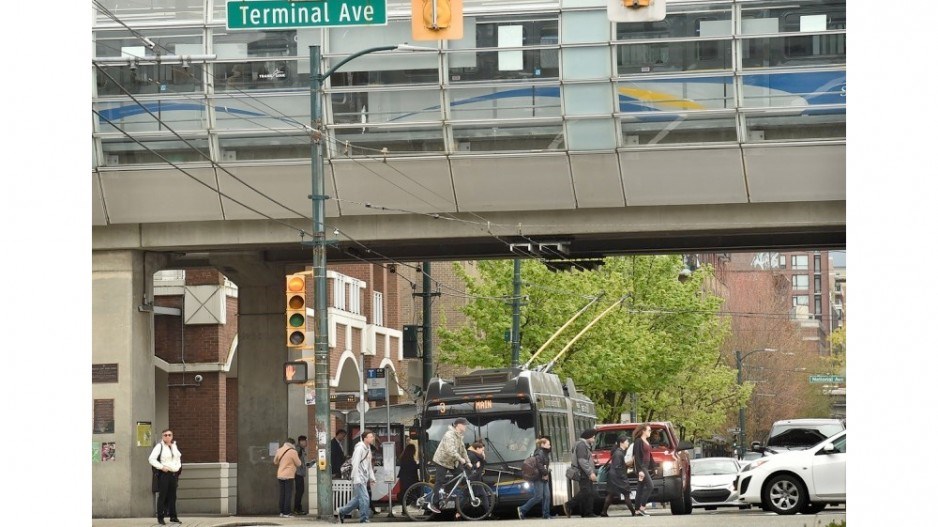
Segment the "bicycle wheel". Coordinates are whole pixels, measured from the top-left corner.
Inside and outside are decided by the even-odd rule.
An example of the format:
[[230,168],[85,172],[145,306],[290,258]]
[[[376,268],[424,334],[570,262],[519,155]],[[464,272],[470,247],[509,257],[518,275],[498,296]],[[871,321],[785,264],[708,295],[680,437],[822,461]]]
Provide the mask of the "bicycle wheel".
[[495,495],[492,489],[485,483],[478,481],[474,481],[470,483],[474,500],[469,494],[469,490],[464,487],[459,490],[461,494],[456,504],[459,512],[466,520],[481,520],[487,518],[491,513],[495,505]]
[[405,515],[410,519],[414,521],[424,521],[429,519],[434,514],[426,508],[429,505],[433,490],[433,486],[424,482],[417,482],[407,489],[404,495],[402,508]]

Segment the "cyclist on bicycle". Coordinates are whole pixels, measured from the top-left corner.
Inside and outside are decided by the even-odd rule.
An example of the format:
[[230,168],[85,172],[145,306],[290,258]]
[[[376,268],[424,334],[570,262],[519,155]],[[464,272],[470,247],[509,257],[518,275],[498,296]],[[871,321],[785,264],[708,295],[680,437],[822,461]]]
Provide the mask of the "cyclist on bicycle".
[[468,469],[472,469],[463,439],[463,435],[469,423],[465,418],[457,418],[444,435],[439,444],[431,462],[436,466],[433,494],[427,508],[431,511],[438,514],[441,512],[437,503],[444,484],[449,478],[449,472],[458,469],[460,465],[464,465]]

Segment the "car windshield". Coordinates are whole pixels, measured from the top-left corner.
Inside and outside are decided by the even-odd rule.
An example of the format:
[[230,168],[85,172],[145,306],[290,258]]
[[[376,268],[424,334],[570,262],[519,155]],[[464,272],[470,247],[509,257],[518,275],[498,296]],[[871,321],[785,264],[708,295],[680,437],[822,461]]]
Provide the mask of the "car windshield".
[[698,460],[692,460],[692,475],[719,475],[736,474],[738,470],[736,465],[732,460],[724,459],[700,459]]
[[[491,463],[522,461],[534,452],[535,442],[534,417],[529,411],[509,414],[485,414],[466,417],[470,423],[463,436],[463,443],[470,444],[478,439],[486,445],[486,462]],[[432,419],[427,430],[428,438],[427,453],[431,458],[443,436],[455,419],[455,418]]]
[[842,426],[833,425],[819,425],[815,427],[805,428],[798,425],[780,425],[772,431],[772,435],[767,442],[767,446],[772,447],[791,447],[806,448],[812,446],[837,433],[843,430]]
[[[618,437],[623,434],[628,435],[630,444],[633,442],[632,435],[634,428],[627,429],[605,430],[597,433],[593,450],[612,450],[617,443]],[[653,449],[666,449],[671,447],[666,430],[652,427],[652,432],[648,440]]]

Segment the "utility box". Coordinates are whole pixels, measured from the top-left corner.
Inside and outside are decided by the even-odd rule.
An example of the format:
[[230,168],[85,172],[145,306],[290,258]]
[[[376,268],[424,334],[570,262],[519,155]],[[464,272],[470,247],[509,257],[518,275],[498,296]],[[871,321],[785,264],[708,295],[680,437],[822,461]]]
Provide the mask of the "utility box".
[[421,327],[416,325],[403,325],[403,357],[406,359],[412,359],[420,357],[417,346],[418,336]]

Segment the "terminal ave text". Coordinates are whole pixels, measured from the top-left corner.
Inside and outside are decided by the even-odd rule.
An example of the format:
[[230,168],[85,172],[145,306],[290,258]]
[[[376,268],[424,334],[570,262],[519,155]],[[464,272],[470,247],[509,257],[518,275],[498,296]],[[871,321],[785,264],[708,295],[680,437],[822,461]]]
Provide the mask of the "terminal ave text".
[[227,3],[228,29],[278,29],[319,27],[377,25],[387,25],[386,0],[327,0],[320,2],[295,2],[258,0],[250,1],[231,0]]

